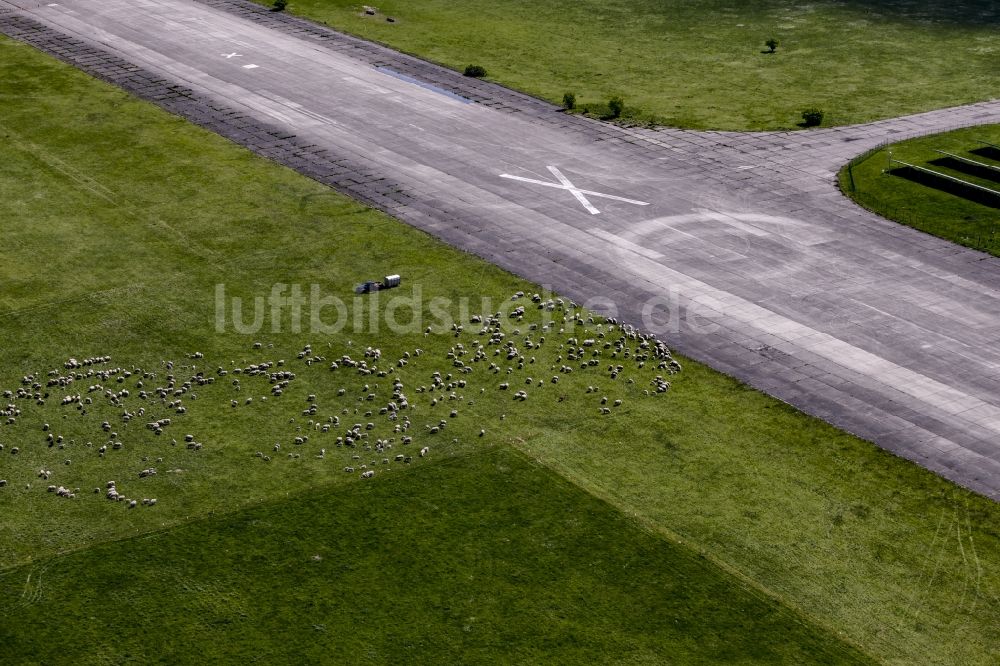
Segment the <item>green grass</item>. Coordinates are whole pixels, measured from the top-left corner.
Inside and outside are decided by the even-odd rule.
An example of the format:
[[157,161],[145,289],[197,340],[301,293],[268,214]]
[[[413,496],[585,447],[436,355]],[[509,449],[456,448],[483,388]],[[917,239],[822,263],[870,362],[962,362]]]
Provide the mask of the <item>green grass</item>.
[[609,506],[506,447],[488,449],[349,487],[323,488],[147,536],[107,544],[0,573],[0,645],[20,663],[152,663],[464,663],[678,663],[847,664],[872,662],[779,604],[737,583],[685,548],[648,533]]
[[861,205],[888,218],[962,245],[1000,256],[1000,195],[979,201],[902,177],[901,165],[889,165],[890,152],[893,159],[930,169],[1000,192],[1000,170],[993,173],[983,169],[970,173],[957,169],[961,164],[947,161],[945,156],[933,151],[939,150],[1000,168],[1000,149],[991,149],[980,142],[1000,145],[1000,124],[963,129],[896,143],[866,155],[842,169],[839,178],[841,189]]
[[[579,106],[604,116],[608,99],[617,94],[625,99],[624,120],[703,129],[754,130],[795,129],[804,109],[817,107],[825,111],[824,125],[850,124],[1000,97],[995,65],[1000,48],[1000,12],[993,0],[969,0],[943,4],[924,0],[780,2],[743,2],[675,0],[558,0],[540,3],[529,0],[432,0],[378,3],[379,15],[365,17],[358,3],[348,0],[295,0],[288,10],[462,71],[469,63],[485,66],[490,79],[561,105],[564,92],[575,91]],[[772,37],[781,41],[776,53],[767,55],[764,41]]]
[[[457,419],[449,419],[450,401],[431,407],[432,393],[417,393],[433,371],[456,372],[445,355],[458,341],[470,349],[479,327],[468,324],[458,338],[444,330],[393,335],[345,330],[333,335],[285,332],[250,335],[215,331],[215,285],[222,283],[231,296],[266,296],[275,282],[319,285],[350,303],[354,283],[396,271],[406,277],[399,296],[421,290],[428,309],[433,298],[490,297],[492,311],[533,286],[353,202],[9,40],[0,40],[0,137],[0,229],[4,234],[0,267],[0,390],[18,388],[22,375],[60,370],[65,359],[111,354],[110,366],[141,367],[161,385],[170,359],[180,381],[196,372],[284,358],[298,376],[281,399],[260,402],[270,386],[261,378],[242,377],[240,392],[223,379],[184,400],[190,409],[158,438],[142,426],[163,408],[128,423],[102,398],[83,411],[58,405],[63,393],[87,393],[80,388],[53,391],[45,406],[18,400],[23,412],[14,425],[0,425],[0,477],[11,481],[0,493],[0,568],[19,581],[0,608],[20,601],[28,571],[47,563],[70,570],[116,541],[135,545],[148,535],[166,545],[200,519],[231,520],[277,500],[374,492],[385,482],[395,491],[453,457],[472,460],[476,451],[511,444],[626,515],[673,553],[701,554],[720,579],[781,605],[804,624],[889,663],[994,664],[1000,581],[1000,510],[996,505],[690,361],[664,396],[644,396],[650,377],[662,371],[630,365],[619,382],[580,368],[556,385],[530,386],[526,403],[511,399],[526,375],[545,380],[562,341],[554,331],[543,349],[531,352],[546,371],[512,370],[509,393],[481,365],[469,376]],[[427,352],[394,372],[406,384],[417,443],[431,446],[430,455],[408,465],[376,461],[377,477],[364,482],[342,471],[354,452],[326,444],[317,433],[300,449],[290,443],[308,427],[306,395],[316,393],[322,417],[339,413],[346,422],[378,422],[372,437],[393,437],[384,416],[364,417],[365,404],[385,404],[390,378],[365,377],[295,358],[306,343],[330,360],[377,343],[388,366],[419,346]],[[162,621],[177,630],[155,638],[177,644],[211,628],[189,623],[199,607],[194,601]],[[130,498],[157,497],[158,505],[130,510],[88,492],[112,478]],[[566,605],[566,587],[521,587],[525,605]],[[99,458],[94,448],[108,436],[97,426],[112,416],[126,448]],[[34,643],[65,624],[20,624],[16,640]],[[291,507],[285,523],[303,547],[322,546],[321,535],[296,525]],[[256,582],[237,581],[224,589],[261,603]],[[73,442],[63,450],[46,446],[43,422]],[[206,444],[198,453],[168,443],[188,431]],[[82,488],[74,501],[46,493],[48,483]],[[625,401],[608,416],[598,414],[600,394]],[[285,447],[269,464],[252,455],[277,441]],[[117,604],[135,598],[104,587],[97,577],[93,586]],[[458,543],[445,540],[422,545],[443,558]],[[284,596],[264,607],[279,615],[289,612]],[[436,436],[424,429],[442,417],[450,424]],[[153,463],[158,475],[139,480],[136,472]],[[139,408],[135,375],[127,408]],[[532,650],[529,637],[507,650]],[[52,469],[52,480],[37,479],[39,468]],[[524,349],[524,332],[508,335]],[[351,513],[361,522],[370,504]],[[122,568],[116,555],[102,567]],[[616,605],[598,595],[587,603]],[[254,405],[229,405],[254,395]],[[507,516],[512,530],[523,517]]]

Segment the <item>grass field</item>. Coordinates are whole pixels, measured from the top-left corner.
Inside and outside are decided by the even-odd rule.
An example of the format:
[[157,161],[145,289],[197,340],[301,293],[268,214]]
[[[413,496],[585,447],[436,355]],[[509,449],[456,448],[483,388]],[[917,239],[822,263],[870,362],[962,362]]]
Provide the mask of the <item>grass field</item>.
[[[737,585],[688,550],[647,533],[611,507],[508,448],[491,447],[367,484],[318,490],[136,539],[102,544],[70,556],[0,573],[0,598],[17,601],[0,609],[0,640],[6,652],[36,663],[132,662],[207,663],[585,663],[735,663],[842,664],[871,662],[775,602]],[[73,623],[51,622],[60,617],[81,618]]]
[[[292,0],[288,10],[456,69],[475,63],[484,66],[490,79],[561,105],[564,92],[574,91],[580,105],[593,105],[600,116],[609,97],[619,94],[625,101],[627,119],[682,127],[736,130],[795,129],[804,108],[824,109],[826,126],[856,123],[999,97],[996,62],[1000,49],[1000,10],[992,0],[967,0],[944,4],[922,0],[794,2],[790,0],[744,2],[673,0],[559,0],[541,3],[528,0],[436,0],[379,2],[377,16],[366,16],[354,0]],[[765,54],[764,41],[772,37],[781,42],[775,54]]]
[[[528,352],[523,326],[544,313],[510,294],[534,287],[9,40],[0,40],[0,390],[32,389],[33,382],[51,393],[39,406],[32,398],[15,400],[22,412],[11,426],[0,420],[0,604],[5,644],[15,640],[24,662],[58,660],[45,650],[65,635],[65,650],[92,639],[99,625],[116,645],[105,642],[94,660],[162,652],[193,661],[223,639],[281,660],[272,639],[257,634],[291,631],[295,650],[354,649],[371,641],[375,651],[358,658],[391,662],[420,626],[447,644],[431,654],[663,662],[662,654],[718,659],[721,626],[747,660],[852,660],[860,654],[888,663],[994,664],[1000,585],[998,506],[692,362],[670,378],[666,395],[646,395],[654,365],[640,368],[634,356],[612,382],[603,368],[558,372],[569,343],[552,328],[544,346]],[[491,374],[483,362],[463,376],[447,354],[474,347],[479,325],[392,334],[216,331],[216,284],[231,296],[266,297],[276,283],[320,286],[353,304],[352,286],[397,271],[406,277],[400,296],[421,287],[429,320],[431,299],[491,299],[487,312],[527,304],[525,323],[507,321],[507,340],[539,363]],[[459,563],[474,579],[461,605],[409,588],[403,576],[415,562],[447,562],[483,541],[477,529],[520,535],[517,550],[486,542],[479,561]],[[358,627],[358,642],[341,643],[311,625],[295,625],[308,603],[326,619],[351,611],[353,628],[367,619],[410,614],[398,634]],[[330,444],[315,422],[375,423],[371,438],[395,438],[395,449],[379,451]],[[187,414],[168,412],[160,400],[140,403],[139,391],[163,385],[169,373],[180,383],[200,371],[219,380],[181,395]],[[326,594],[326,568],[308,576],[285,568],[342,549],[364,560]],[[407,448],[379,408],[399,377],[411,402],[414,443]],[[544,627],[547,642],[519,633],[498,646],[495,634],[463,631],[471,616]],[[392,376],[326,367],[345,353],[358,360],[370,344],[379,347]],[[276,398],[267,378],[233,370],[283,358],[293,383]],[[113,359],[72,371],[85,376],[73,387],[45,387],[68,359],[110,355]],[[692,585],[664,598],[630,586],[667,581],[649,572],[695,572],[670,579]],[[661,618],[638,617],[632,605],[688,623],[701,648],[684,641]],[[104,499],[105,482],[112,479],[128,498],[158,498],[135,509]],[[435,370],[468,379],[465,387],[420,391]],[[517,575],[495,572],[506,559],[543,562]],[[555,322],[582,337],[597,335],[585,312],[581,322]],[[496,588],[518,595],[516,608],[484,596]],[[636,578],[585,575],[592,563]],[[53,483],[81,490],[73,500],[45,491]],[[142,369],[100,380],[89,369]],[[147,421],[170,416],[175,422],[154,436]],[[488,476],[491,465],[520,470],[502,479]],[[205,447],[198,452],[186,448],[183,434],[191,432]],[[363,557],[375,532],[387,548]],[[107,440],[125,443],[101,457],[96,448]],[[131,390],[116,406],[104,391]],[[47,434],[64,435],[63,449],[47,445]],[[361,463],[376,470],[375,478],[358,479]],[[135,572],[119,585],[105,582],[123,571]],[[68,393],[94,402],[59,404]],[[598,397],[608,395],[611,413],[603,416]],[[447,428],[433,435],[427,426],[446,420]],[[268,523],[259,534],[246,521]]]
[[[900,142],[874,152],[844,168],[839,177],[841,189],[861,205],[881,215],[923,231],[966,246],[1000,256],[1000,149],[988,147],[983,142],[1000,145],[1000,125],[976,127]],[[986,195],[977,199],[976,192],[954,193],[949,183],[936,181],[925,184],[907,177],[907,170],[898,164],[889,165],[890,152],[893,159],[947,174],[998,192],[995,196]],[[942,151],[994,167],[993,171],[962,162],[936,152]]]

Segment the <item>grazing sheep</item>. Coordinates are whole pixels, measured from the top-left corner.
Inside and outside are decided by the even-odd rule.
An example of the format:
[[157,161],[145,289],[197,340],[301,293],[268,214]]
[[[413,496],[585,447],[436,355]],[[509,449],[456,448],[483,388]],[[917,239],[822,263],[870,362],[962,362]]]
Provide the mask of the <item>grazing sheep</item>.
[[429,447],[423,447],[420,451],[419,453],[420,457],[425,457],[429,452]]

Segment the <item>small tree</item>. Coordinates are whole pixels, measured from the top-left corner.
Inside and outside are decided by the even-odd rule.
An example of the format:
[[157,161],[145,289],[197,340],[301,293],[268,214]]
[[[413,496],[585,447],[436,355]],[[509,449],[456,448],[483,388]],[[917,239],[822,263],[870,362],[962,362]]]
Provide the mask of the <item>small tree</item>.
[[272,7],[272,11],[280,12],[286,9],[287,5],[287,0],[274,0]]
[[803,111],[801,115],[803,120],[802,125],[806,127],[810,127],[817,126],[821,124],[824,116],[823,111],[819,109],[812,108]]
[[563,98],[563,105],[567,110],[571,110],[575,108],[576,102],[576,98],[574,92],[565,92]]
[[773,37],[765,40],[765,45],[769,50],[768,52],[774,54],[776,50],[779,45],[779,41]]
[[617,118],[621,116],[624,108],[624,103],[622,97],[616,96],[609,99],[608,105],[612,118]]
[[464,75],[468,77],[479,78],[486,76],[486,72],[485,68],[479,65],[468,65],[464,71]]

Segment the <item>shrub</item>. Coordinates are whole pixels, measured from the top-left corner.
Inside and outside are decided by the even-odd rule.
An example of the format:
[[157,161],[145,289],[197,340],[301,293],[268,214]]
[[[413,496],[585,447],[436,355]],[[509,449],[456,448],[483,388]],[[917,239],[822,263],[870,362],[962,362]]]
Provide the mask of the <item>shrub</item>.
[[769,49],[769,53],[775,53],[776,49],[779,45],[779,41],[773,37],[765,40],[765,46]]
[[624,103],[622,97],[616,96],[609,99],[608,105],[612,118],[617,118],[621,116],[624,108]]
[[468,65],[464,71],[464,75],[468,77],[480,78],[486,76],[486,72],[485,68],[479,65]]
[[575,108],[576,104],[576,98],[574,92],[565,92],[563,98],[563,105],[566,109],[571,110]]
[[287,0],[274,0],[272,7],[272,11],[283,11],[287,6]]
[[823,111],[818,109],[812,108],[803,111],[801,115],[803,120],[802,125],[808,127],[817,126],[821,124],[824,116]]

